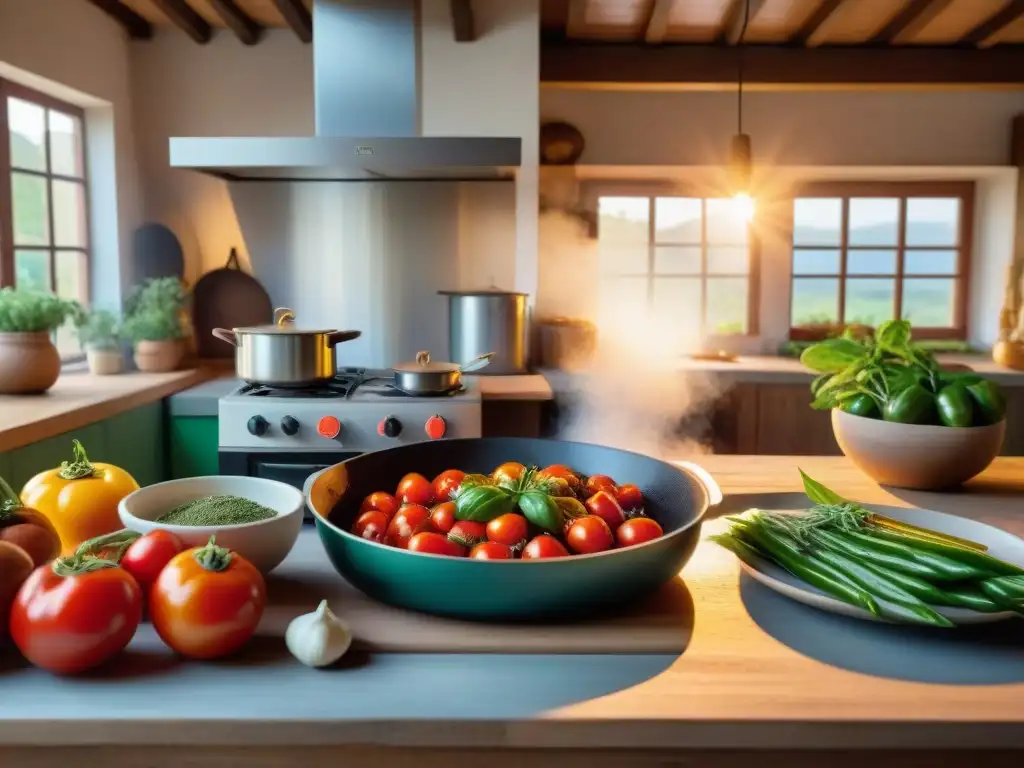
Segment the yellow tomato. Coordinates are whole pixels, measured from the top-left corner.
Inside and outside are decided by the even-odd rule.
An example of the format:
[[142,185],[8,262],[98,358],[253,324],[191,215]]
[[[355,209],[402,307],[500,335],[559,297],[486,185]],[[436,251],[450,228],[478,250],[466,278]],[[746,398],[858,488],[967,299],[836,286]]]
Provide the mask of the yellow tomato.
[[139,487],[133,477],[123,469],[109,464],[90,462],[84,448],[78,440],[73,440],[74,461],[62,463],[60,467],[39,473],[27,482],[20,494],[23,504],[40,512],[49,520],[60,537],[63,555],[72,554],[83,541],[123,528],[118,513],[119,501]]

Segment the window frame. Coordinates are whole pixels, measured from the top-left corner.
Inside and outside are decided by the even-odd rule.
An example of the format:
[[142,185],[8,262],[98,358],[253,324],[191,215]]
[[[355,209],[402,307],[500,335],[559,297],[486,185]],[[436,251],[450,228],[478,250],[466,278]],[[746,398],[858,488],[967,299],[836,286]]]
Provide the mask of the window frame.
[[[16,274],[15,250],[41,251],[49,253],[50,291],[56,294],[56,253],[61,252],[83,253],[85,258],[84,289],[88,304],[92,296],[93,241],[91,227],[91,210],[85,110],[81,107],[12,81],[0,77],[0,275],[0,287],[15,286]],[[34,104],[46,110],[46,140],[44,145],[47,170],[42,171],[14,168],[10,152],[10,131],[7,99],[11,97]],[[40,246],[19,246],[14,243],[14,228],[12,180],[15,172],[29,175],[46,180],[49,244]],[[66,181],[81,184],[83,193],[85,245],[81,246],[58,246],[55,241],[56,231],[54,224],[53,181]],[[49,110],[57,111],[79,120],[81,176],[53,173],[49,129]]]
[[838,281],[838,323],[842,325],[849,274],[847,268],[850,250],[890,250],[889,246],[850,246],[848,242],[849,202],[851,198],[899,198],[897,243],[890,248],[896,251],[896,266],[893,274],[854,274],[855,278],[891,278],[894,282],[894,317],[901,317],[904,286],[906,252],[918,250],[953,250],[944,246],[909,246],[905,244],[907,198],[958,198],[960,202],[956,270],[951,274],[912,274],[911,278],[937,279],[946,278],[954,280],[953,323],[950,327],[914,327],[914,337],[920,339],[948,339],[963,340],[967,338],[967,322],[973,242],[973,222],[976,185],[972,180],[952,181],[924,180],[920,181],[825,181],[802,184],[791,194],[790,213],[798,198],[838,198],[842,199],[840,243],[827,250],[839,250],[840,264],[837,273],[793,274],[793,254],[801,248],[814,249],[813,245],[798,245],[794,243],[795,224],[790,227],[789,334],[790,340],[807,341],[821,340],[828,332],[823,329],[794,327],[792,318],[794,280],[798,278],[832,278]]
[[[699,279],[701,284],[701,324],[700,335],[702,339],[756,338],[760,332],[760,267],[761,245],[755,225],[756,217],[747,224],[747,270],[745,274],[710,273],[707,268],[709,246],[741,247],[737,245],[710,243],[707,234],[707,199],[729,199],[724,195],[690,185],[652,181],[603,181],[588,181],[580,184],[580,201],[586,213],[589,237],[599,240],[599,197],[647,197],[648,204],[647,271],[648,302],[651,302],[654,280],[660,277],[654,273],[655,250],[659,247],[699,247],[701,254],[701,270],[692,276],[661,275],[661,279]],[[707,308],[707,282],[708,278],[731,278],[746,277],[748,285],[746,329],[740,333],[719,333],[705,327]],[[697,243],[659,243],[656,239],[655,200],[660,197],[692,198],[702,200],[701,241]]]

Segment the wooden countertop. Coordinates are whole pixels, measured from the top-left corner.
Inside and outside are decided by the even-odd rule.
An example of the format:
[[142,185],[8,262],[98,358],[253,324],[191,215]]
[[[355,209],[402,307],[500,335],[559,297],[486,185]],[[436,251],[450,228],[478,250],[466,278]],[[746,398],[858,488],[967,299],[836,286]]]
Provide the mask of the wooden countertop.
[[110,376],[92,376],[84,368],[64,370],[53,388],[41,395],[0,395],[0,452],[5,452],[97,422],[163,398],[224,374],[222,369],[204,367],[157,374],[134,372]]
[[[403,756],[402,765],[444,765],[423,747],[446,750],[448,761],[472,747],[473,760],[492,749],[537,748],[538,765],[663,765],[685,753],[698,765],[737,767],[751,763],[734,750],[777,749],[791,755],[777,765],[861,765],[848,754],[833,762],[812,750],[870,749],[876,766],[904,764],[884,750],[1024,749],[1024,629],[1007,622],[994,633],[929,634],[836,617],[793,603],[741,577],[733,556],[703,541],[682,574],[693,605],[692,634],[682,654],[597,656],[368,654],[332,671],[306,670],[280,651],[279,635],[241,658],[220,664],[181,663],[142,647],[134,653],[132,675],[121,668],[67,682],[30,668],[0,664],[0,758],[45,754],[13,747],[93,745],[97,750],[74,754],[98,759],[117,756],[127,744],[174,744],[159,766],[196,755],[196,765],[226,764],[246,753],[260,765],[331,765],[344,753],[347,765],[375,765]],[[707,456],[700,461],[728,494],[719,514],[745,507],[752,494],[799,490],[798,465],[827,486],[857,500],[926,507],[968,516],[1024,536],[1024,459],[1000,458],[960,493],[888,492],[873,484],[844,458]],[[941,680],[923,681],[915,655],[935,655],[941,643],[959,660],[933,671]],[[852,644],[874,645],[888,664],[887,670],[858,665]],[[914,765],[980,764],[977,752],[961,759],[948,751]],[[1003,661],[1004,679],[984,678],[994,655]],[[654,750],[643,760],[598,750]],[[304,571],[300,568],[269,577],[282,579],[294,586]],[[591,750],[589,758],[568,762],[562,750]],[[311,584],[310,607],[319,597],[316,582],[338,576],[326,571]],[[723,520],[708,520],[704,535],[721,529]],[[825,648],[803,641],[818,632]]]

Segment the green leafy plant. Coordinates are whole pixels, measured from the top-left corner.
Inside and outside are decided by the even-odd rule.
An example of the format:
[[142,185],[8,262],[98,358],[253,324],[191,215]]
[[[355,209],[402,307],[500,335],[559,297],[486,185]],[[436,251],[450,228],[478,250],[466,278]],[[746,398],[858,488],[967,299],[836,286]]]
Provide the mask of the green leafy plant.
[[8,287],[0,290],[0,332],[6,333],[27,332],[51,332],[57,329],[68,319],[75,316],[81,309],[77,302],[62,299],[50,293],[20,290]]
[[137,286],[127,298],[124,307],[125,311],[124,332],[133,342],[177,340],[184,337],[183,312],[186,297],[182,284],[176,277],[150,279],[141,286]]
[[117,350],[122,336],[122,330],[120,320],[114,313],[107,310],[94,310],[92,311],[79,313],[75,319],[76,333],[82,346],[94,349],[102,349]]

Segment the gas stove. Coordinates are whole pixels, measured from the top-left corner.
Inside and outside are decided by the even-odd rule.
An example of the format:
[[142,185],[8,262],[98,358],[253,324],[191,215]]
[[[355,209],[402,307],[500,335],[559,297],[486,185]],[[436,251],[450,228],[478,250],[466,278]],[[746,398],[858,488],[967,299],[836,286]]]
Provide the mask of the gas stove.
[[481,399],[477,387],[465,378],[462,390],[440,396],[413,396],[395,389],[391,370],[347,368],[326,384],[307,388],[278,388],[255,384],[244,384],[218,401],[220,451],[285,451],[362,453],[403,444],[450,437],[478,437],[481,433]]

